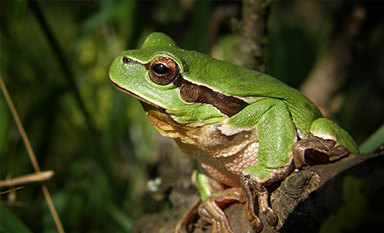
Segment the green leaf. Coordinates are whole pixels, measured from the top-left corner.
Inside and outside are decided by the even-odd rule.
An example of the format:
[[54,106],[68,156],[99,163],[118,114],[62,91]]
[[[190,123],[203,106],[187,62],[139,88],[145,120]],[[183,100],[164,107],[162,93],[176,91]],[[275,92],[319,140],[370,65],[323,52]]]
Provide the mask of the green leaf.
[[365,153],[373,151],[375,149],[384,143],[384,124],[375,132],[366,140],[361,144],[360,149],[359,147],[361,153]]
[[32,233],[32,231],[21,221],[10,211],[4,206],[0,204],[0,217],[1,215],[0,222],[0,232],[19,233]]

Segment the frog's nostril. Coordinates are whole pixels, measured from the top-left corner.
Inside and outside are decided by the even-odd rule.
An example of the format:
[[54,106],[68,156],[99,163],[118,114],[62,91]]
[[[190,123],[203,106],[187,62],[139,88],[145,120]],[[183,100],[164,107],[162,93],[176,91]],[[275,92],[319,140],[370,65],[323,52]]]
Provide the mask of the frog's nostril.
[[124,56],[122,59],[124,63],[128,63],[130,59]]

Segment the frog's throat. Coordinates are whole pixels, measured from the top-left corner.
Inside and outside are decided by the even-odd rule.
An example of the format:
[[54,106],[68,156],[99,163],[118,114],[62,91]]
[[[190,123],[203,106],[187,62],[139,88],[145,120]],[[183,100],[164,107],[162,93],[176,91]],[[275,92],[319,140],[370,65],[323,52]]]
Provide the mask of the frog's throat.
[[[166,109],[163,108],[141,97],[140,96],[121,87],[111,79],[112,83],[116,89],[133,97],[139,100],[143,107],[149,119],[154,126],[160,133],[164,135],[162,131],[187,130],[194,128],[192,127],[181,124],[177,122],[167,113],[166,114]],[[168,125],[171,127],[166,127],[164,126]]]
[[171,115],[166,112],[166,110],[160,107],[149,104],[146,102],[140,101],[145,111],[148,118],[155,128],[164,136],[175,138],[175,135],[171,135],[174,133],[181,134],[179,133],[184,132],[197,128],[197,125],[196,127],[189,125],[179,123],[172,118]]

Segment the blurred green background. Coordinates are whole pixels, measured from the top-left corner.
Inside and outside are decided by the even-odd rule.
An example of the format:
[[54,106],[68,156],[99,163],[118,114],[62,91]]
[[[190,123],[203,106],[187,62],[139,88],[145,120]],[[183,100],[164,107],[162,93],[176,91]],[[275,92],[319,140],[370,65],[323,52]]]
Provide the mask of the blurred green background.
[[[44,1],[34,3],[23,1],[0,1],[1,25],[1,74],[28,134],[42,170],[55,170],[55,176],[47,184],[66,232],[131,232],[134,221],[141,215],[165,209],[170,206],[152,199],[146,189],[146,180],[156,178],[163,162],[178,163],[170,161],[169,154],[178,153],[172,141],[163,138],[150,126],[138,101],[115,90],[108,79],[108,72],[111,62],[121,51],[140,47],[146,36],[153,31],[162,31],[174,38],[180,47],[209,54],[217,58],[230,61],[232,45],[238,36],[231,28],[231,18],[241,18],[241,1],[203,1],[186,0],[180,1]],[[336,13],[343,3],[328,1],[276,1],[273,5],[268,25],[269,42],[265,52],[267,72],[296,88],[302,84],[328,40],[336,19]],[[384,114],[384,36],[383,23],[377,23],[369,33],[363,35],[368,37],[349,72],[347,81],[337,93],[343,96],[343,104],[331,117],[350,133],[359,144],[383,124]],[[16,177],[34,172],[22,141],[3,96],[0,93],[0,179],[4,180],[9,175]],[[1,204],[6,206],[34,232],[56,232],[52,218],[44,200],[39,184],[26,184],[17,194],[16,203],[10,202],[8,193],[1,195]]]

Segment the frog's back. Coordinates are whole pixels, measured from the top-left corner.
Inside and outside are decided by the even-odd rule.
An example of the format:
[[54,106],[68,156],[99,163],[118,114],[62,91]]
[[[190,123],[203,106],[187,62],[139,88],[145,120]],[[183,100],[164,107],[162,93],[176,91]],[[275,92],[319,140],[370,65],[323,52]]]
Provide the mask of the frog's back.
[[248,102],[256,101],[265,98],[281,99],[288,107],[297,129],[308,136],[311,124],[316,119],[323,116],[315,104],[299,91],[268,75],[252,70],[239,67],[232,64],[214,59],[199,53],[193,52],[188,56],[193,56],[196,62],[186,65],[185,74],[186,79],[193,77],[192,83],[199,85],[205,85],[208,87],[215,87],[214,91],[237,97],[244,99]]

